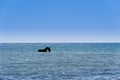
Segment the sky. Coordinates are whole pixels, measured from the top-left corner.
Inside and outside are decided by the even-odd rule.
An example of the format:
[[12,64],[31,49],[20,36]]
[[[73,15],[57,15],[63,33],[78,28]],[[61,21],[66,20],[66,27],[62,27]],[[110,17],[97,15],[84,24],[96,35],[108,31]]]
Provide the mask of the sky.
[[120,0],[0,0],[0,43],[4,42],[6,43],[13,42],[34,42],[36,43],[41,42],[39,43],[46,42],[96,42],[120,42]]

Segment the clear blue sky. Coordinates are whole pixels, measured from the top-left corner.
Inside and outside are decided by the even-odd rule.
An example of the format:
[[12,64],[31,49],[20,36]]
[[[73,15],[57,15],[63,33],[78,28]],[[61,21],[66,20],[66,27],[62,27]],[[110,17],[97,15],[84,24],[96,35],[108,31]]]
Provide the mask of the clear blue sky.
[[0,0],[0,42],[120,42],[120,0]]

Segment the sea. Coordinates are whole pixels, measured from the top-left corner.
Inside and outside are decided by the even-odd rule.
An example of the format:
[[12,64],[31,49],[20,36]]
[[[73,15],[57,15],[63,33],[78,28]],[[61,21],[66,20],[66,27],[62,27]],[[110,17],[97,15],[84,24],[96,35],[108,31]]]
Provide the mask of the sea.
[[[0,80],[120,80],[120,43],[0,43]],[[50,47],[51,48],[51,52],[38,52],[38,49],[42,49],[46,47]]]

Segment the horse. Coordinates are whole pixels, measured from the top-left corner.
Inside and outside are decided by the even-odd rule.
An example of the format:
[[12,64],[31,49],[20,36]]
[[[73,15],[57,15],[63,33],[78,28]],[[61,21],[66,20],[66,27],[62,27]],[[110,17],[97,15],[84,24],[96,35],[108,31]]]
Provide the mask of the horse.
[[51,52],[51,51],[50,47],[47,47],[43,49],[39,49],[38,52]]

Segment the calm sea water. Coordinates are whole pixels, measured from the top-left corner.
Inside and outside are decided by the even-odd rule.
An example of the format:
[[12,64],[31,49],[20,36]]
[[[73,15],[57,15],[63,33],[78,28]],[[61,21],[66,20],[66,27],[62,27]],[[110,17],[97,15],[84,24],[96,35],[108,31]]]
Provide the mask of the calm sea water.
[[[34,44],[29,43],[23,44],[19,43],[19,44],[12,43],[10,44],[6,43],[2,44],[1,42],[0,47],[0,80],[120,80],[120,44],[116,43],[90,43],[92,44],[86,43],[68,43],[64,44],[60,43],[59,44],[55,43],[47,44]],[[45,48],[46,46],[50,46],[52,50],[52,52],[48,53],[40,53],[36,51],[41,48]]]

